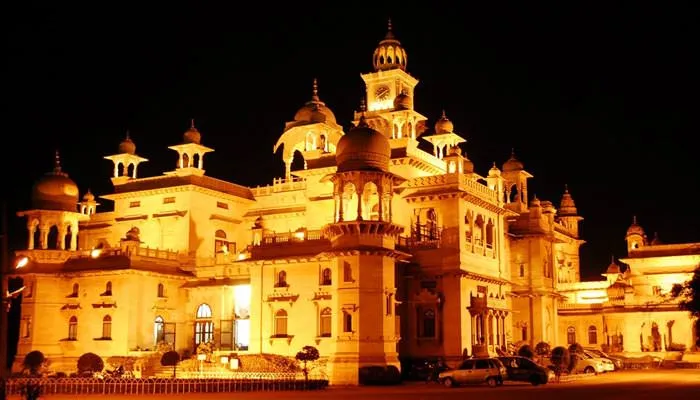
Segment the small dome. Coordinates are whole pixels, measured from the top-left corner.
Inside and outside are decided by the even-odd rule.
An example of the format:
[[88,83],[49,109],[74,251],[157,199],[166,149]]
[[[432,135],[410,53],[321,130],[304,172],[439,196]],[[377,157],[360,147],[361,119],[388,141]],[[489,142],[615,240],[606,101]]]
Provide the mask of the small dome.
[[398,68],[405,71],[407,63],[407,55],[405,50],[393,34],[391,20],[388,21],[388,31],[384,39],[380,42],[373,55],[373,64],[375,71],[384,71]]
[[467,157],[465,153],[463,161],[463,173],[467,174],[475,172],[474,171],[474,163],[470,160]]
[[503,172],[523,171],[522,170],[526,168],[525,167],[521,161],[516,158],[515,157],[515,149],[513,149],[510,153],[510,157],[507,161],[503,163]]
[[559,215],[564,216],[573,216],[577,215],[577,211],[574,200],[568,190],[568,186],[565,186],[565,191],[562,198],[560,205],[559,211]]
[[76,183],[69,178],[67,174],[61,171],[60,160],[58,152],[56,154],[55,167],[53,171],[48,173],[35,183],[32,190],[32,205],[33,209],[76,212],[79,195],[79,191]]
[[91,192],[89,188],[88,190],[83,197],[83,201],[90,202],[94,201],[95,199],[95,197]]
[[540,207],[542,206],[542,202],[535,196],[532,201],[530,205],[532,207]]
[[607,267],[606,272],[606,274],[620,274],[621,272],[621,268],[615,262],[614,257],[611,261],[611,264]]
[[407,110],[412,108],[412,101],[410,96],[404,91],[402,91],[394,100],[394,109],[397,110]]
[[119,146],[118,150],[120,154],[135,154],[136,149],[136,145],[135,144],[131,139],[129,135],[129,132],[127,131],[125,139],[119,144]]
[[660,245],[664,243],[660,240],[660,238],[658,232],[655,232],[652,241],[649,243],[652,245]]
[[448,155],[455,155],[460,156],[462,155],[462,151],[460,147],[457,145],[453,146],[451,146],[448,151]]
[[637,219],[635,215],[633,218],[633,222],[630,226],[627,231],[626,236],[635,235],[645,236],[645,233],[643,229],[640,225],[637,224]]
[[452,133],[454,129],[453,123],[447,118],[444,110],[443,110],[441,118],[436,122],[435,127],[435,133],[438,134]]
[[375,130],[369,127],[365,120],[364,116],[362,116],[357,126],[353,128],[339,140],[336,150],[336,154],[337,172],[343,172],[357,170],[369,170],[388,171],[391,154],[391,149],[388,138]]
[[294,117],[294,121],[302,122],[317,123],[325,122],[336,123],[336,118],[333,112],[320,99],[318,95],[318,83],[316,79],[313,80],[313,88],[312,99],[304,104],[296,113]]
[[183,137],[184,143],[191,143],[200,144],[201,142],[201,134],[196,128],[194,124],[194,119],[192,119],[190,128],[183,134]]
[[501,172],[496,165],[495,161],[489,171],[488,177],[496,177],[501,175]]

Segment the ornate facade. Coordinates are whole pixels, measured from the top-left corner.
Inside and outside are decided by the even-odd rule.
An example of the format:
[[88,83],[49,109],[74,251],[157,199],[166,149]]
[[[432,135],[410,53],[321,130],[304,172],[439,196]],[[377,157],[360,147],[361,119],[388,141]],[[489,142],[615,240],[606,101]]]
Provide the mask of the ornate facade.
[[[213,178],[204,173],[204,155],[212,152],[193,123],[178,145],[170,146],[178,155],[174,170],[155,177],[137,177],[137,165],[148,160],[137,155],[135,143],[127,136],[114,155],[104,157],[114,163],[113,193],[100,196],[100,202],[113,202],[113,211],[100,212],[95,196],[88,191],[79,202],[77,185],[61,169],[57,154],[55,169],[35,185],[31,209],[18,214],[27,219],[28,247],[16,254],[30,260],[21,272],[25,283],[18,360],[33,349],[44,351],[56,368],[73,369],[76,358],[89,351],[105,356],[146,354],[163,341],[179,351],[194,349],[199,343],[212,342],[222,352],[276,353],[292,356],[305,345],[314,345],[328,361],[328,375],[334,384],[356,384],[361,366],[399,366],[399,357],[445,356],[448,361],[461,359],[464,353],[486,354],[519,340],[560,342],[559,305],[565,297],[560,289],[574,287],[579,278],[578,212],[567,189],[558,210],[551,202],[528,198],[528,179],[533,177],[513,153],[500,169],[495,164],[482,176],[459,145],[465,142],[444,112],[430,130],[423,115],[413,108],[417,79],[407,73],[407,53],[390,28],[372,56],[374,71],[362,75],[368,96],[354,116],[354,128],[345,133],[330,108],[320,98],[316,81],[310,98],[286,124],[274,150],[281,148],[287,172],[270,185],[251,188]],[[291,163],[298,152],[304,159],[304,169],[293,171]],[[35,329],[39,317],[46,329]]]

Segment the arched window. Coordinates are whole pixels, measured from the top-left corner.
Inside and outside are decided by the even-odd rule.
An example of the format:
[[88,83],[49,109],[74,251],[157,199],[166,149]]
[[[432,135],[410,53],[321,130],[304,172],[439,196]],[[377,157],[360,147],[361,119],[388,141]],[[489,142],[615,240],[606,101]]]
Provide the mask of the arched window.
[[229,244],[226,233],[222,230],[217,230],[215,233],[215,252],[218,253],[228,254],[231,249],[229,249]]
[[213,341],[213,330],[212,311],[209,305],[205,304],[201,304],[197,310],[195,324],[195,344],[208,343]]
[[353,333],[352,314],[346,311],[343,311],[343,331],[347,333]]
[[567,329],[567,344],[571,345],[572,344],[576,343],[576,332],[574,327],[573,326],[569,326]]
[[287,312],[283,309],[279,309],[275,314],[274,319],[275,324],[274,327],[274,337],[284,337],[288,336],[287,328],[288,316]]
[[102,326],[102,339],[111,339],[111,335],[112,321],[111,317],[109,315],[105,315],[103,319]]
[[492,248],[494,243],[494,225],[492,221],[493,220],[489,220],[486,226],[485,231],[486,241],[486,245],[488,248]]
[[164,341],[164,324],[165,324],[164,320],[161,316],[157,316],[154,321],[154,344],[157,345],[162,342]]
[[589,344],[597,344],[597,330],[596,326],[592,325],[588,327],[588,340]]
[[421,324],[420,329],[420,337],[429,338],[435,338],[436,328],[435,310],[432,307],[422,310],[422,315],[420,315]]
[[157,295],[160,299],[161,298],[165,297],[164,292],[164,285],[161,283],[159,283],[157,287]]
[[322,274],[321,285],[331,285],[332,283],[332,273],[330,268],[325,268],[322,270]]
[[287,280],[286,281],[287,276],[286,272],[283,270],[279,272],[278,271],[277,279],[277,283],[276,281],[275,287],[288,287]]
[[78,283],[74,283],[72,287],[72,293],[67,297],[78,297],[79,293],[79,285]]
[[348,262],[344,262],[343,265],[343,272],[344,282],[353,282],[352,269],[352,265]]
[[319,327],[320,325],[319,334],[320,337],[331,337],[331,331],[332,333],[331,324],[331,317],[332,313],[331,308],[326,307],[321,311],[319,321]]
[[78,320],[76,316],[72,316],[69,321],[68,338],[70,340],[77,340],[77,328]]
[[112,282],[110,281],[108,281],[105,286],[105,292],[102,294],[105,296],[112,296]]

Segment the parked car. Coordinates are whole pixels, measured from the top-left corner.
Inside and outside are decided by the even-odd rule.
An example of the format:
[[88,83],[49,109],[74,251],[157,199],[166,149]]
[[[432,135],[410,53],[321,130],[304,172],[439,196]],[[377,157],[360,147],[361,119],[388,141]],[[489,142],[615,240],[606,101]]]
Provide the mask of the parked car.
[[528,382],[535,386],[548,383],[549,379],[554,377],[554,372],[538,364],[532,360],[525,357],[515,356],[509,356],[505,357],[497,357],[505,366],[507,373],[506,380]]
[[479,384],[484,382],[493,387],[502,385],[507,375],[506,369],[502,362],[496,358],[477,358],[463,361],[461,365],[457,368],[446,371],[440,373],[438,378],[441,383],[447,387],[451,387],[464,384]]
[[617,356],[613,356],[609,355],[601,350],[593,348],[587,348],[584,350],[595,356],[608,359],[612,362],[616,370],[623,369],[624,365],[624,358]]
[[603,372],[611,372],[615,370],[615,368],[614,363],[610,359],[602,357],[598,357],[598,356],[586,350],[584,350],[584,357],[590,358],[598,360],[602,363],[603,368]]
[[596,374],[605,372],[605,368],[603,365],[603,359],[597,358],[584,354],[579,354],[578,360],[574,368],[570,373],[575,373]]

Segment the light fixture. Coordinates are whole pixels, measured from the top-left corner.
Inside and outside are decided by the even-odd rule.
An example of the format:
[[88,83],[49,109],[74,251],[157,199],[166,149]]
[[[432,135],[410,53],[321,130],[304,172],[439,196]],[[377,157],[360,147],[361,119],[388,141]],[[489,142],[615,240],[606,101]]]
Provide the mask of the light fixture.
[[24,267],[28,265],[29,261],[29,259],[27,256],[23,256],[19,258],[16,263],[15,269],[19,269]]
[[101,249],[96,248],[90,251],[90,257],[94,259],[94,258],[98,258],[101,254]]

